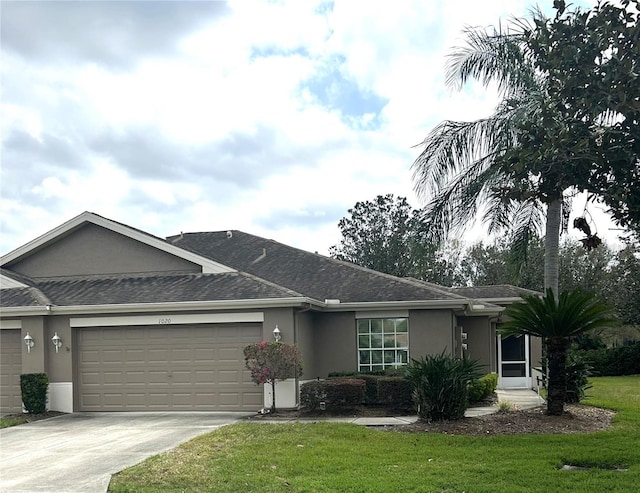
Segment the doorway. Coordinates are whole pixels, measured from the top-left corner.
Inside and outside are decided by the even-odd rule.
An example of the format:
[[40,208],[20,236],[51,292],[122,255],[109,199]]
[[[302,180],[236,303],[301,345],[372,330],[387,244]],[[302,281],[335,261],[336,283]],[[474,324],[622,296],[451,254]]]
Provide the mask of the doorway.
[[498,335],[498,372],[499,378],[498,387],[504,389],[527,388],[531,388],[530,368],[529,359],[529,336],[525,335],[514,335],[505,337]]

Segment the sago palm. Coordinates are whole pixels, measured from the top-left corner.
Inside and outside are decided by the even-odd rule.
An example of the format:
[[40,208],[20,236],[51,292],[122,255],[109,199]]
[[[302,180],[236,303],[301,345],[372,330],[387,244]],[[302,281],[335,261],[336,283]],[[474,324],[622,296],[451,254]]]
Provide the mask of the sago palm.
[[504,312],[506,322],[501,325],[500,332],[503,336],[516,335],[529,335],[543,338],[546,349],[548,378],[547,415],[559,415],[563,414],[567,385],[566,364],[568,348],[572,337],[597,329],[610,327],[617,323],[613,308],[601,302],[592,294],[579,291],[565,291],[556,298],[552,290],[548,289],[544,297],[532,296],[523,297],[524,302],[511,305]]

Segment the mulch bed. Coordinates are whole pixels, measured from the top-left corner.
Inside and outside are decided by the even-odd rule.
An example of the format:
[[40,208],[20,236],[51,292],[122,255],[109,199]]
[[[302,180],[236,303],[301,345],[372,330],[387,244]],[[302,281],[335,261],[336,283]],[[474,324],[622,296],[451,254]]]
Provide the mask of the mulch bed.
[[27,413],[13,414],[1,416],[4,418],[25,418],[28,422],[32,422],[47,419],[65,414],[66,413],[55,411],[48,411],[48,412],[36,414],[29,414]]
[[530,434],[553,434],[586,433],[604,430],[610,427],[615,412],[610,410],[577,404],[565,405],[565,413],[561,416],[547,416],[545,407],[507,412],[499,412],[492,414],[453,421],[427,422],[419,421],[413,424],[391,427],[387,427],[390,431],[416,433],[432,432],[459,435],[487,436],[494,435]]
[[[378,427],[387,431],[411,433],[423,433],[427,432],[457,435],[487,436],[496,435],[529,434],[553,434],[586,433],[604,430],[610,427],[615,411],[577,404],[567,404],[563,416],[548,416],[544,406],[531,409],[501,412],[475,417],[464,418],[460,420],[428,422],[420,420],[414,424]],[[283,410],[273,414],[251,416],[248,420],[266,420],[333,417],[378,417],[407,415],[411,413],[399,413],[383,407],[362,406],[342,414],[332,414],[324,412],[304,413],[294,410]]]

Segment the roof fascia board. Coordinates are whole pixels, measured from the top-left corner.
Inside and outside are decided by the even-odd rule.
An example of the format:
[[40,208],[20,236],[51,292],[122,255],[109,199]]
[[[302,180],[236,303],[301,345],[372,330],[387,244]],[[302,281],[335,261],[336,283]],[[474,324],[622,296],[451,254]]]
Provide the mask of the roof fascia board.
[[254,309],[254,310],[272,308],[295,307],[310,305],[318,306],[318,302],[305,297],[283,298],[250,300],[201,301],[187,302],[152,303],[118,304],[62,306],[51,306],[49,311],[44,307],[11,307],[2,309],[2,315],[6,316],[35,315],[49,314],[54,315],[93,315],[123,313],[150,313],[196,311],[213,310]]
[[459,300],[428,300],[406,301],[391,301],[365,302],[323,303],[324,311],[354,311],[377,310],[423,309],[464,309],[468,304],[468,299],[463,299]]
[[23,288],[28,288],[29,286],[25,284],[15,280],[7,276],[0,274],[0,289]]
[[264,311],[243,311],[245,312],[221,313],[205,313],[191,314],[159,313],[151,315],[102,316],[96,317],[72,317],[70,320],[70,327],[95,327],[118,326],[165,325],[170,325],[232,323],[264,323]]
[[89,212],[83,213],[44,234],[7,254],[0,259],[0,265],[4,265],[19,258],[69,232],[85,223],[91,223],[105,228],[165,252],[194,263],[201,266],[204,273],[213,273],[236,272],[236,270],[206,258],[170,244],[127,226]]

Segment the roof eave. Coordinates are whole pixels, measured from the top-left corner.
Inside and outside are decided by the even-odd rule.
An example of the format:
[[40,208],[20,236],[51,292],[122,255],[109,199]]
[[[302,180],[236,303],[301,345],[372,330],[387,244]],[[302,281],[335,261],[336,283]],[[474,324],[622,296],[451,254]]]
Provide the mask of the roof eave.
[[276,308],[305,306],[318,304],[318,302],[305,297],[292,297],[288,298],[229,300],[176,302],[141,303],[86,305],[60,306],[42,307],[11,307],[2,309],[2,316],[58,315],[103,314],[127,313],[176,312],[191,311],[249,309],[255,309]]
[[412,309],[448,309],[461,310],[465,308],[467,304],[464,300],[414,300],[410,301],[394,301],[352,302],[326,302],[322,304],[324,311],[344,311],[383,310]]

